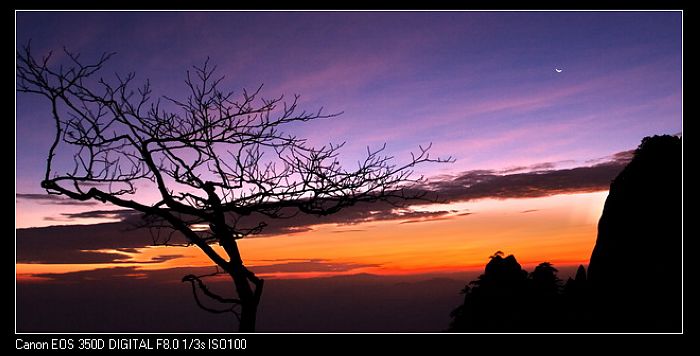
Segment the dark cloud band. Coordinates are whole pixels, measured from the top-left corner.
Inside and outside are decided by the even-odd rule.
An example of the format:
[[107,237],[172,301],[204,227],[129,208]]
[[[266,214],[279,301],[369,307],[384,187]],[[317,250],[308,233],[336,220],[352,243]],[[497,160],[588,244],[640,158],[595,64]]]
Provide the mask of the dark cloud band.
[[[484,199],[529,198],[607,190],[612,180],[623,168],[632,156],[626,151],[608,157],[606,161],[591,166],[554,170],[552,164],[545,163],[526,167],[518,167],[504,171],[469,171],[454,175],[437,177],[416,188],[416,193],[424,193],[442,203],[446,203]],[[123,210],[99,210],[61,214],[65,219],[106,218],[119,218],[122,222],[88,225],[74,225],[21,229],[17,229],[17,262],[26,263],[122,263],[130,256],[125,253],[154,244],[153,230],[138,227],[141,215],[135,211]],[[314,225],[324,224],[349,225],[379,221],[395,220],[404,223],[419,223],[472,214],[464,211],[411,211],[411,205],[426,204],[424,200],[406,202],[401,208],[387,202],[361,203],[329,216],[322,217],[285,212],[294,219],[271,219],[253,214],[247,217],[251,227],[263,222],[266,226],[260,237],[300,233],[312,230]],[[17,198],[41,201],[57,201],[63,203],[62,197],[34,194],[17,194]],[[170,242],[174,244],[185,242],[180,234],[175,234]],[[106,249],[118,250],[114,253],[98,251]],[[524,170],[532,171],[508,174],[504,173]]]

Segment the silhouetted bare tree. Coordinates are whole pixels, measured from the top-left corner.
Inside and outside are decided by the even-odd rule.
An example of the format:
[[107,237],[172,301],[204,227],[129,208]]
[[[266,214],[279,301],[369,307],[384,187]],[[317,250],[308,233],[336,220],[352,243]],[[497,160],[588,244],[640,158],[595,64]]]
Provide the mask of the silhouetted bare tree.
[[[371,152],[351,171],[342,167],[337,159],[342,144],[331,144],[318,148],[311,146],[305,139],[282,133],[281,128],[286,125],[333,117],[339,115],[297,110],[297,96],[290,102],[284,102],[282,97],[267,99],[261,97],[259,88],[252,92],[243,91],[239,99],[219,88],[223,77],[215,77],[215,68],[207,63],[188,72],[185,82],[189,92],[188,98],[177,99],[164,96],[154,99],[149,81],[134,89],[134,73],[109,80],[96,75],[114,54],[104,54],[91,64],[82,62],[79,56],[64,49],[68,65],[55,66],[50,62],[51,54],[40,58],[34,56],[28,45],[18,51],[17,62],[18,91],[42,95],[50,101],[56,132],[48,153],[45,176],[40,185],[50,194],[60,194],[80,201],[95,200],[143,212],[150,227],[170,229],[164,238],[154,234],[154,243],[170,244],[173,231],[185,236],[186,245],[196,245],[217,265],[220,272],[231,276],[237,292],[237,298],[224,298],[208,289],[200,276],[189,275],[182,280],[191,282],[197,303],[210,312],[233,312],[239,320],[239,331],[250,332],[255,330],[256,313],[265,282],[244,265],[236,240],[261,232],[265,225],[264,219],[287,218],[299,213],[321,215],[332,214],[357,203],[382,200],[394,202],[419,197],[404,188],[420,180],[412,177],[411,167],[422,162],[443,162],[451,160],[433,159],[424,147],[405,164],[398,165],[380,149]],[[223,309],[209,308],[200,301],[197,290],[216,301],[230,305]],[[136,187],[158,191],[157,198],[136,194]],[[255,216],[257,223],[244,222],[245,218]],[[220,244],[225,254],[213,248],[211,244]]]

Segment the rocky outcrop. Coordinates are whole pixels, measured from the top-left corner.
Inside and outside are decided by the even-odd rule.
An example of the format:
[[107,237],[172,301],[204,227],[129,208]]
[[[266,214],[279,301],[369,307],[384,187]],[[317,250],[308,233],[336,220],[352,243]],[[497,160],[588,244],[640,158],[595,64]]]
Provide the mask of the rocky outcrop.
[[681,138],[673,136],[655,136],[645,138],[637,150],[631,163],[613,180],[598,227],[598,236],[590,261],[587,278],[591,301],[591,331],[647,332],[681,332],[682,264],[682,159]]

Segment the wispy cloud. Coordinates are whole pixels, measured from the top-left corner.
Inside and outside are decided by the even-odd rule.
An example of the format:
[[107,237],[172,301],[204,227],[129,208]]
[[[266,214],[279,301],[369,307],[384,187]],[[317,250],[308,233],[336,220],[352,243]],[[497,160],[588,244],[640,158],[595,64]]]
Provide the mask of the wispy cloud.
[[335,230],[331,232],[334,233],[346,233],[357,232],[361,232],[368,231],[365,229],[344,229],[342,230]]
[[50,280],[53,282],[72,283],[88,281],[111,280],[122,278],[142,278],[148,275],[135,267],[131,266],[128,267],[113,267],[63,273],[42,273],[34,274],[31,276]]
[[[106,280],[124,278],[151,279],[157,282],[170,282],[178,280],[184,275],[192,273],[199,274],[208,274],[216,270],[212,267],[182,267],[159,270],[145,270],[137,266],[116,266],[112,267],[62,273],[38,273],[31,276],[46,279],[56,282],[62,282],[67,283],[85,281]],[[334,262],[322,259],[300,259],[296,260],[286,260],[282,262],[256,265],[250,266],[251,270],[260,275],[280,273],[302,274],[307,273],[344,273],[364,268],[381,267],[381,264],[356,263],[352,262]],[[157,263],[180,257],[180,255],[168,255],[155,258],[151,261],[140,263]]]
[[118,210],[95,210],[73,213],[62,213],[61,215],[65,217],[65,219],[71,220],[72,219],[102,219],[106,218],[126,220],[128,218],[136,216],[141,216],[141,213],[128,209],[120,209]]
[[506,174],[527,171],[536,171],[551,170],[555,168],[557,164],[550,162],[544,162],[546,163],[541,163],[525,166],[510,167],[499,171],[498,173],[502,174]]
[[73,200],[61,195],[47,194],[25,193],[17,193],[15,198],[19,201],[32,201],[41,204],[71,205],[80,206],[88,206],[97,205],[98,203],[94,201],[83,201]]
[[380,264],[349,263],[339,262],[332,262],[321,259],[309,259],[311,260],[285,262],[267,265],[253,266],[251,268],[254,272],[263,274],[268,273],[295,273],[318,272],[348,272],[359,268],[376,267],[380,267]]
[[628,157],[624,155],[615,160],[587,167],[580,167],[569,169],[534,171],[525,173],[503,174],[492,171],[469,171],[459,174],[439,177],[427,183],[424,188],[427,191],[436,193],[441,199],[451,202],[490,198],[495,199],[544,197],[552,195],[599,191],[608,189],[612,180],[624,167],[628,161]]

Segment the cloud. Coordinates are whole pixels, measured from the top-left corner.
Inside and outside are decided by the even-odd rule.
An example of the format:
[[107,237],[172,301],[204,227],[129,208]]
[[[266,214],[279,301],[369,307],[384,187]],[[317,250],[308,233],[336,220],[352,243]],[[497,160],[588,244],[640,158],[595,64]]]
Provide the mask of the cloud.
[[[164,255],[151,257],[150,259],[145,261],[139,260],[119,260],[108,262],[111,264],[155,264],[160,263],[179,258],[184,257],[184,255],[178,254],[170,254],[168,255]],[[117,250],[123,250],[122,248]],[[131,258],[131,256],[128,257]]]
[[627,162],[631,161],[634,156],[635,150],[627,150],[629,151],[624,151],[616,153],[612,155],[611,160],[613,162],[623,162],[627,163]]
[[45,216],[47,217],[43,217],[43,221],[62,222],[71,222],[72,220],[68,218],[63,217],[59,217]]
[[59,282],[72,283],[86,281],[104,280],[113,279],[135,277],[139,275],[144,275],[143,272],[138,271],[136,267],[130,266],[128,267],[115,267],[78,271],[63,273],[41,273],[31,275],[35,277],[48,279],[52,281]]
[[[180,267],[155,270],[143,270],[136,266],[114,266],[116,267],[101,268],[63,273],[40,273],[32,274],[32,277],[44,278],[56,282],[65,282],[70,283],[91,280],[105,280],[127,278],[149,279],[158,282],[168,283],[180,280],[185,274],[193,274],[198,275],[209,274],[217,270],[213,267]],[[268,264],[250,266],[249,268],[258,274],[285,273],[336,272],[334,273],[349,272],[360,268],[379,267],[382,264],[373,264],[346,262],[333,262],[322,259],[292,259],[290,260],[273,260],[268,262],[280,262]],[[175,258],[182,257],[179,255],[157,256],[151,264]]]
[[[401,221],[400,224],[405,224],[418,223],[430,221],[437,221],[449,219],[455,213],[451,211],[415,211],[403,215],[410,220]],[[457,215],[462,215],[461,213]]]
[[318,259],[310,259],[308,260],[283,262],[274,264],[249,267],[256,273],[262,274],[269,273],[294,273],[317,272],[348,272],[359,268],[376,267],[380,267],[380,264],[346,263],[334,262],[330,262],[326,260]]
[[629,150],[625,151],[621,151],[609,156],[588,160],[585,163],[593,165],[603,164],[607,164],[628,163],[633,157],[636,150]]
[[60,216],[49,216],[43,217],[44,221],[60,222],[67,223],[75,222],[76,219],[109,219],[121,221],[129,221],[137,225],[141,218],[142,213],[133,210],[125,209],[118,210],[93,210],[74,213],[61,213]]
[[24,200],[25,201],[34,201],[40,204],[72,205],[79,206],[90,206],[98,204],[96,201],[83,201],[73,200],[61,195],[49,194],[20,193],[16,193],[16,197],[18,201]]
[[534,171],[551,170],[555,168],[557,164],[550,162],[544,162],[546,163],[532,164],[534,165],[524,166],[512,167],[504,169],[499,171],[499,173],[504,174],[527,171]]
[[20,254],[19,252],[28,250],[24,248],[20,249],[18,245],[18,252],[17,263],[24,263],[60,264],[89,264],[112,263],[121,263],[130,258],[129,254],[107,252],[72,249],[57,249],[47,246],[46,248],[35,250],[30,253],[24,253]]
[[74,213],[62,213],[61,215],[68,219],[80,219],[103,218],[120,219],[125,220],[128,218],[141,215],[142,214],[134,210],[126,209],[121,209],[119,210],[96,210]]
[[[553,166],[547,163],[524,167],[514,167],[503,171],[475,170],[453,175],[444,175],[436,177],[419,187],[418,193],[426,193],[444,203],[484,199],[529,198],[607,190],[612,180],[623,168],[632,156],[629,150],[609,156],[608,160],[591,166],[566,169],[535,170]],[[87,212],[62,214],[68,218],[120,217],[122,222],[87,225],[73,225],[23,229],[17,229],[17,263],[128,263],[138,249],[153,245],[155,240],[160,242],[170,231],[164,231],[160,237],[154,236],[149,229],[135,227],[141,214],[128,210],[96,210]],[[258,237],[286,235],[311,231],[315,225],[330,224],[349,227],[364,223],[383,221],[397,221],[408,224],[442,220],[472,214],[465,211],[416,211],[411,209],[411,205],[426,205],[425,200],[406,202],[402,208],[388,202],[360,203],[328,216],[320,217],[312,215],[296,214],[290,210],[281,211],[289,218],[281,219],[271,219],[259,214],[252,214],[240,220],[238,228],[252,227],[264,222],[266,226]],[[170,243],[181,244],[186,242],[181,234],[175,232]],[[362,230],[358,229],[341,229],[337,233]],[[522,170],[527,172],[507,174],[502,172]]]
[[[153,237],[148,229],[136,229],[132,223],[127,221],[122,222],[85,225],[70,225],[20,229],[16,229],[16,257],[18,263],[34,263],[57,264],[65,263],[78,264],[109,263],[125,263],[137,249],[153,245]],[[172,243],[183,243],[184,239],[177,233],[173,238]]]
[[368,231],[365,229],[345,229],[343,230],[335,230],[331,232],[334,233],[344,233],[357,232],[361,232]]
[[412,222],[433,220],[452,214],[448,211],[414,211],[406,209],[398,209],[394,207],[389,210],[369,210],[363,211],[359,209],[352,209],[351,212],[352,219],[346,219],[349,221],[337,221],[338,224],[342,224],[351,225],[375,221],[400,220],[407,220],[404,222]]
[[169,255],[164,255],[156,256],[152,257],[149,261],[131,261],[127,263],[149,264],[156,263],[160,263],[175,259],[184,257],[184,255],[178,254],[171,254]]
[[469,171],[450,176],[442,176],[425,184],[422,188],[432,193],[436,193],[441,200],[448,202],[464,201],[488,198],[498,199],[517,198],[531,198],[548,196],[560,194],[569,194],[607,190],[615,176],[622,170],[629,160],[629,155],[615,155],[613,160],[591,166],[566,169],[538,171],[510,174],[500,174],[494,171]]

